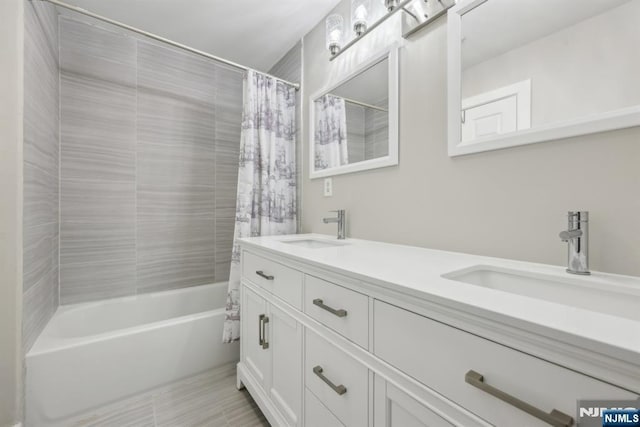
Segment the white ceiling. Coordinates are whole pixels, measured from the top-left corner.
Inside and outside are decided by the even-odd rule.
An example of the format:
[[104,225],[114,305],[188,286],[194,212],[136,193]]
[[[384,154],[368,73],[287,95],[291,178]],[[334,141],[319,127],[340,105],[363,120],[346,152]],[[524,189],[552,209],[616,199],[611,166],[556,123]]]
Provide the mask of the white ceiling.
[[265,72],[335,7],[339,0],[65,0],[69,3],[107,17],[142,29],[207,52]]
[[488,0],[462,17],[463,53],[463,69],[483,61],[553,33],[628,2],[628,0]]

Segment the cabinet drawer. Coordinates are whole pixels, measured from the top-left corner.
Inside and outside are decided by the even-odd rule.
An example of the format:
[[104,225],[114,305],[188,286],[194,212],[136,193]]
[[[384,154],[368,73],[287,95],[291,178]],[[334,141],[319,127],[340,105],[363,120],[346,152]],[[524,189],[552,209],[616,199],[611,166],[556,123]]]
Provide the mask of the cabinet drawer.
[[389,383],[377,376],[375,386],[375,427],[455,427],[450,423],[430,409]]
[[368,426],[368,369],[334,346],[310,331],[306,329],[305,359],[305,385],[344,425],[351,427]]
[[264,288],[293,306],[299,310],[302,310],[302,287],[303,273],[252,253],[244,251],[242,263],[242,274],[244,278]]
[[308,389],[305,389],[305,420],[304,427],[345,427]]
[[[555,409],[575,419],[578,399],[634,399],[634,395],[629,392],[570,370],[416,314],[376,300],[374,306],[374,354],[470,411],[496,425],[548,426],[549,424],[494,396],[489,392],[499,390],[547,413]],[[469,371],[482,375],[482,379],[470,374],[468,378],[475,386],[464,380]],[[491,386],[492,390],[484,390],[478,387]]]
[[306,314],[363,347],[368,349],[368,300],[367,296],[332,283],[307,275],[305,279],[305,293],[304,310]]

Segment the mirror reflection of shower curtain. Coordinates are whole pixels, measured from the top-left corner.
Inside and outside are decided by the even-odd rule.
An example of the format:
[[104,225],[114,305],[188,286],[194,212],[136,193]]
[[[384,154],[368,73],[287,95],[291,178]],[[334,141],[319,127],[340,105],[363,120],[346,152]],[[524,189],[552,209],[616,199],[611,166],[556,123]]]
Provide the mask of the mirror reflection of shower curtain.
[[240,251],[238,239],[247,237],[292,234],[296,233],[297,202],[296,197],[296,92],[294,87],[270,77],[253,71],[248,71],[244,80],[243,114],[240,147],[234,239],[223,335],[223,342],[229,343],[238,340],[240,336]]
[[343,98],[327,94],[314,101],[315,111],[315,136],[314,141],[315,159],[314,161],[316,170],[320,170],[349,164],[347,144],[346,106]]

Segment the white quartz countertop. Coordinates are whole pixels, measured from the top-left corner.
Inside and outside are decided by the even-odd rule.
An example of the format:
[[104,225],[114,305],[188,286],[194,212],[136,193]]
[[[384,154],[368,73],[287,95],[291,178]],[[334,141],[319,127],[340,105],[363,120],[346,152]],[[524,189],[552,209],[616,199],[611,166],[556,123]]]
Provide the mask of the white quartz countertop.
[[359,281],[389,288],[397,292],[479,316],[501,322],[640,366],[640,321],[493,289],[442,278],[443,274],[475,266],[482,265],[552,276],[562,279],[578,280],[582,283],[603,288],[612,284],[619,285],[631,290],[640,301],[640,278],[596,272],[589,276],[576,277],[567,273],[562,267],[400,245],[355,239],[344,239],[345,245],[321,248],[307,248],[282,242],[294,239],[318,239],[336,241],[335,237],[315,234],[258,237],[242,239],[241,244],[245,249],[256,248],[318,267],[326,268]]

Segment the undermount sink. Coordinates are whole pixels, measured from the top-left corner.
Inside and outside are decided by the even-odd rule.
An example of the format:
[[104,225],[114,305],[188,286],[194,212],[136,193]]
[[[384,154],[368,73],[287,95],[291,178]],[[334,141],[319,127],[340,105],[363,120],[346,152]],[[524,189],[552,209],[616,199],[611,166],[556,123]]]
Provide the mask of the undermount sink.
[[298,240],[293,240],[281,241],[284,243],[300,247],[311,249],[325,248],[330,247],[343,246],[347,244],[343,242],[335,242],[327,240],[313,239],[302,239]]
[[619,284],[614,282],[588,280],[577,277],[560,277],[489,266],[476,266],[444,274],[443,278],[465,283],[556,303],[634,320],[640,322],[640,287]]

